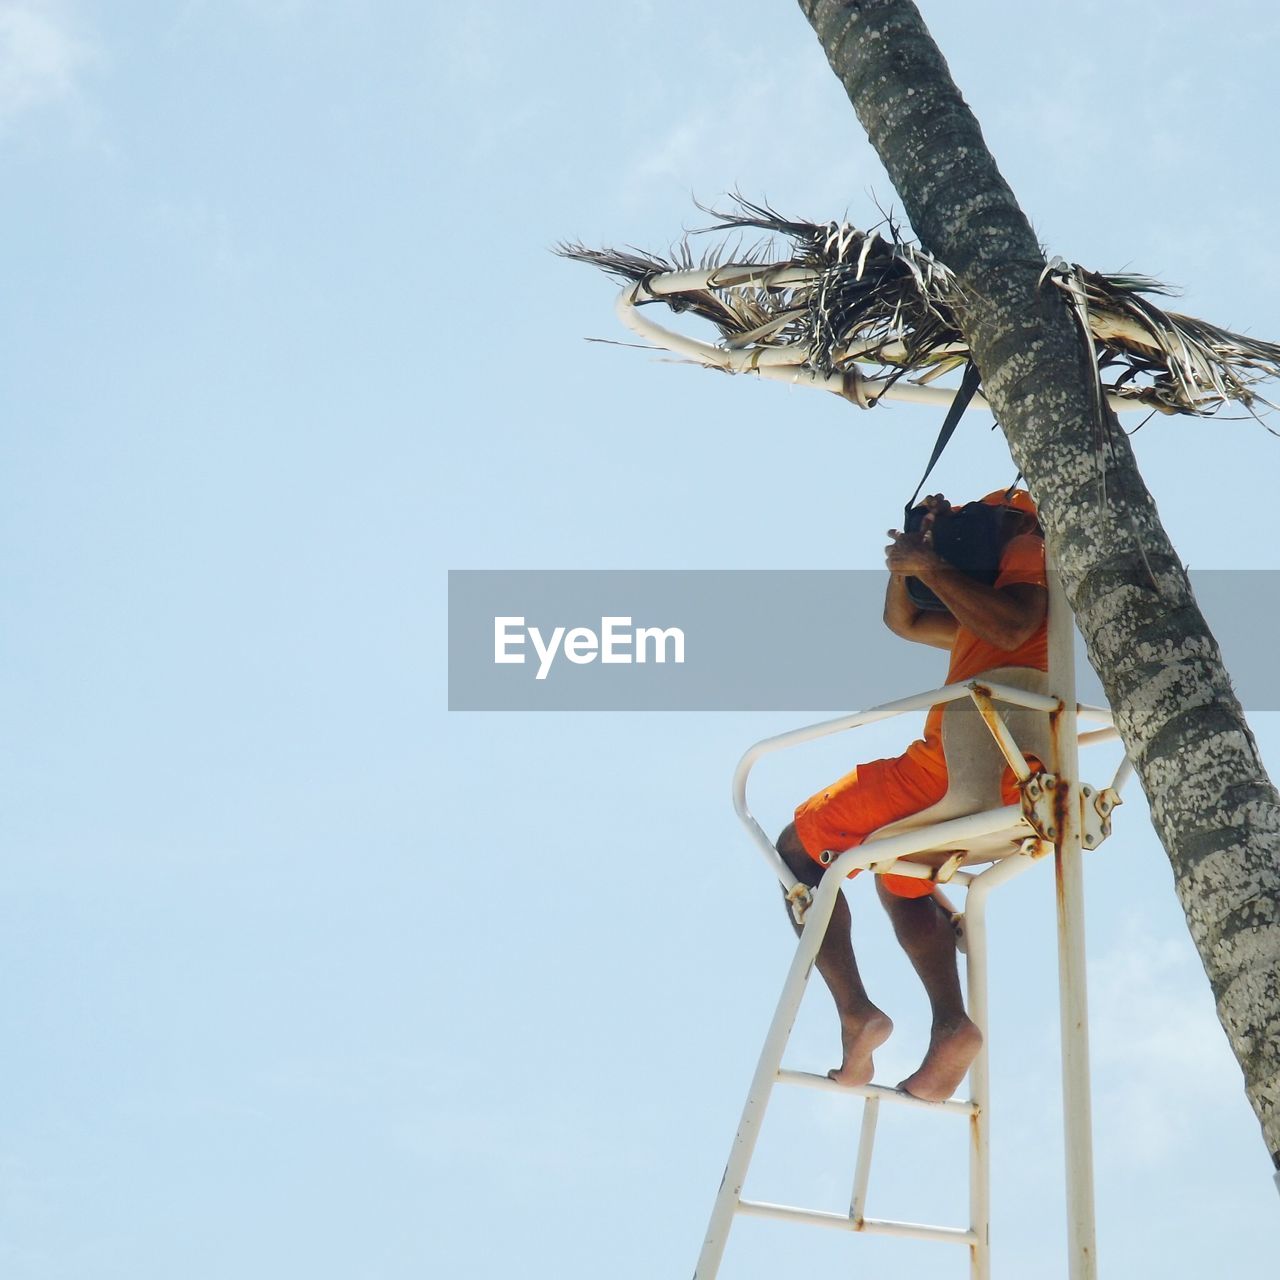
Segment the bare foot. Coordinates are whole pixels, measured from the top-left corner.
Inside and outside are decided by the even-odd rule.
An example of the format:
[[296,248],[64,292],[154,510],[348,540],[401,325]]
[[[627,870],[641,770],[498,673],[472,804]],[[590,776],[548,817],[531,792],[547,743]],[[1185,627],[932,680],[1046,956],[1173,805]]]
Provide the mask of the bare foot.
[[841,1066],[828,1072],[829,1078],[841,1084],[860,1085],[870,1083],[874,1073],[872,1054],[887,1040],[893,1029],[892,1020],[878,1008],[872,1007],[872,1011],[864,1017],[841,1019],[843,1061]]
[[983,1045],[983,1038],[979,1029],[966,1015],[956,1020],[933,1028],[928,1051],[918,1070],[899,1084],[898,1088],[917,1098],[928,1101],[941,1101],[951,1098]]

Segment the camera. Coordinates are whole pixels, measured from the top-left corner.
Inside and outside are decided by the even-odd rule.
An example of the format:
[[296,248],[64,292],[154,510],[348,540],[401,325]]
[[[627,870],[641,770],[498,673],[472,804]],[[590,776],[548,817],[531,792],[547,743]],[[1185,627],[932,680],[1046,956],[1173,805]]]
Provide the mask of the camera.
[[[999,562],[1004,540],[1005,509],[980,502],[971,502],[957,508],[946,508],[935,513],[931,526],[933,550],[958,570],[987,585],[994,585],[999,572]],[[947,607],[930,588],[915,577],[907,577],[906,584],[909,597],[918,608],[934,611],[946,611]],[[904,531],[908,533],[920,532],[930,509],[923,503],[907,509],[904,515]]]

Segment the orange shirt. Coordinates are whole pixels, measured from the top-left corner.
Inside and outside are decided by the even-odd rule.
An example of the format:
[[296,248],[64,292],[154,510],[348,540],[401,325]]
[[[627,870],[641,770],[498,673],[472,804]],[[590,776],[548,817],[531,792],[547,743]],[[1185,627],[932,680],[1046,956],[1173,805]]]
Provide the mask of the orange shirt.
[[[985,670],[1007,666],[1029,667],[1048,671],[1047,616],[1035,632],[1015,650],[1002,650],[963,627],[959,627],[952,645],[946,684],[959,683]],[[1010,585],[1024,583],[1047,586],[1044,538],[1034,532],[1012,537],[1002,552],[998,575],[994,585],[997,589]],[[925,738],[911,744],[905,755],[936,778],[946,779],[946,767],[942,752],[941,729],[943,706],[932,707],[925,724]]]
[[[1048,655],[1047,616],[1039,628],[1017,649],[1010,651],[1002,650],[960,626],[952,646],[946,684],[958,683],[985,670],[1006,666],[1031,667],[1047,672]],[[1047,586],[1044,539],[1036,533],[1024,533],[1011,538],[1002,552],[998,575],[994,585],[998,589],[1015,584]]]

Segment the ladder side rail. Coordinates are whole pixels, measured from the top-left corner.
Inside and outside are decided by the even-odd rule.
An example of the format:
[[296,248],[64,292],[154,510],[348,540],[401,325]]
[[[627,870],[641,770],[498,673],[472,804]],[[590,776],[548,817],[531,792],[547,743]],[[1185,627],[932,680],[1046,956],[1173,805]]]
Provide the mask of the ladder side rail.
[[1049,572],[1049,682],[1063,702],[1063,712],[1052,719],[1053,767],[1058,776],[1055,854],[1055,879],[1058,937],[1064,1140],[1066,1168],[1068,1260],[1068,1280],[1097,1280],[1088,1039],[1080,788],[1073,617],[1058,571]]
[[965,901],[966,980],[969,1015],[984,1033],[983,1044],[969,1071],[970,1097],[973,1108],[970,1121],[969,1176],[969,1204],[970,1226],[975,1238],[970,1251],[970,1280],[990,1280],[990,1109],[988,959],[986,923],[987,900],[992,891],[1029,869],[1047,848],[1037,840],[1034,852],[1020,852],[987,868],[971,879]]
[[867,1097],[864,1102],[849,1213],[850,1220],[857,1226],[864,1219],[866,1202],[880,1102],[877,1097]]
[[740,1205],[742,1189],[770,1096],[810,972],[843,885],[834,870],[822,876],[805,917],[803,928],[760,1054],[694,1272],[694,1280],[715,1280],[734,1216]]

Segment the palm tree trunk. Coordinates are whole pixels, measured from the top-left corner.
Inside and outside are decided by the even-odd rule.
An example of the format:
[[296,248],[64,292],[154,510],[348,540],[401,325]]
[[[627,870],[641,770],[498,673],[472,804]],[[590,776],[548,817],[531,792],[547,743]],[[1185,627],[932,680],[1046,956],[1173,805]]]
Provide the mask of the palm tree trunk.
[[961,322],[998,420],[1040,506],[1048,547],[1150,804],[1157,833],[1169,857],[1189,927],[1214,992],[1219,1017],[1244,1074],[1245,1088],[1276,1166],[1280,1169],[1280,797],[1266,775],[1218,650],[1138,471],[1127,437],[1113,421],[1099,423],[1091,359],[1059,289],[1038,287],[1044,255],[940,54],[911,0],[799,0],[903,202],[923,247],[957,273],[970,300]]

